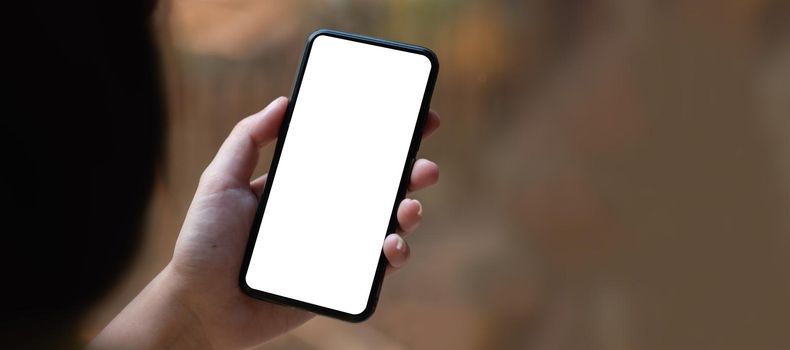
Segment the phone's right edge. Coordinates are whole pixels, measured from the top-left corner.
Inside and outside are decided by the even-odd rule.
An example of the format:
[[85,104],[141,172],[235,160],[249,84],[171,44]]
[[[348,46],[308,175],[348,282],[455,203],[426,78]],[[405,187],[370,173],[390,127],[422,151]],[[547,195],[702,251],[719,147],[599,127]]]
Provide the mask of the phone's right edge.
[[[412,137],[409,150],[404,164],[398,191],[391,215],[387,231],[387,235],[394,233],[398,227],[397,210],[400,202],[404,199],[407,192],[413,166],[420,147],[424,128],[428,118],[433,92],[438,77],[439,63],[437,55],[430,49],[424,47],[361,37],[374,41],[383,46],[394,48],[422,55],[429,60],[431,68],[422,99],[417,120]],[[366,307],[360,314],[345,314],[344,320],[352,322],[361,322],[372,316],[376,309],[388,262],[382,250]]]

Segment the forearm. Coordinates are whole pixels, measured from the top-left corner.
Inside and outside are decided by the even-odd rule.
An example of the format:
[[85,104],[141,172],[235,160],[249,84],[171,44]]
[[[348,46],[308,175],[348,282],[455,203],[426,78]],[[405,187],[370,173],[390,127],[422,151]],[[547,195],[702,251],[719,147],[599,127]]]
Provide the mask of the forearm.
[[173,280],[169,278],[170,270],[168,266],[158,274],[101,332],[88,346],[92,349],[201,349],[212,348],[203,331],[199,320],[193,312],[186,306],[180,298],[178,289]]

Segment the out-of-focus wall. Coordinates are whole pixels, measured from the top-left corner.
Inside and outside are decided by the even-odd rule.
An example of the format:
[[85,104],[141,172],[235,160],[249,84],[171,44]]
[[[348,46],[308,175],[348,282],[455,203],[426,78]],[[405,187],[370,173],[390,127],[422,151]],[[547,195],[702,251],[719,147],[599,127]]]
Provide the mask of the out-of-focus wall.
[[[261,349],[491,349],[520,348],[543,349],[790,348],[790,272],[790,39],[790,3],[784,0],[714,1],[505,1],[348,1],[170,0],[159,4],[157,33],[162,49],[169,114],[168,150],[148,219],[147,242],[129,275],[86,324],[86,337],[104,325],[167,263],[200,174],[234,124],[278,96],[289,94],[305,38],[315,29],[325,27],[425,45],[436,50],[442,64],[432,107],[442,115],[442,129],[422,146],[421,156],[435,160],[442,168],[440,184],[417,195],[427,211],[421,228],[411,239],[413,255],[408,267],[386,279],[377,313],[370,321],[359,325],[319,318]],[[260,174],[269,166],[270,148],[261,161]]]

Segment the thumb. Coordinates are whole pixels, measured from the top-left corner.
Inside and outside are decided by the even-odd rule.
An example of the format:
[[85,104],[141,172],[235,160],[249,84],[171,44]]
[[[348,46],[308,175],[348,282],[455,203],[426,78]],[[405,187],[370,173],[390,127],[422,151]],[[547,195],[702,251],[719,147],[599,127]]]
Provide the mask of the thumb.
[[288,99],[284,97],[279,97],[262,110],[238,122],[202,175],[198,191],[215,192],[233,188],[249,188],[250,179],[257,163],[260,149],[278,137],[278,132],[288,104]]

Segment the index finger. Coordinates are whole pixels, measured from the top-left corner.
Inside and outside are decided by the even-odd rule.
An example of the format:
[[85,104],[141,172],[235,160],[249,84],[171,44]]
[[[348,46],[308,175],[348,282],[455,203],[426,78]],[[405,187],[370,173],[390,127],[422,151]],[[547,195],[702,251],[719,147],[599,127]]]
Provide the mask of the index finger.
[[440,126],[440,118],[438,114],[433,110],[429,110],[428,118],[424,127],[422,137],[426,138],[433,134]]

